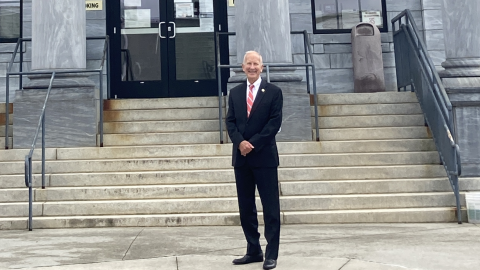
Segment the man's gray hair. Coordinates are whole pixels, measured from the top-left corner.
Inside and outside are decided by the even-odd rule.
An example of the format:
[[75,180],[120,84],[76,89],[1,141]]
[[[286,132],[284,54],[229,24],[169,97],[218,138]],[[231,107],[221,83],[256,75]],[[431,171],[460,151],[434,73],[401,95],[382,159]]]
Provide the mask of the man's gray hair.
[[260,63],[263,64],[263,59],[261,55],[256,51],[250,50],[252,51],[247,51],[244,56],[243,63],[244,64],[246,64],[246,59],[249,54],[254,54],[258,55],[259,59],[260,59]]

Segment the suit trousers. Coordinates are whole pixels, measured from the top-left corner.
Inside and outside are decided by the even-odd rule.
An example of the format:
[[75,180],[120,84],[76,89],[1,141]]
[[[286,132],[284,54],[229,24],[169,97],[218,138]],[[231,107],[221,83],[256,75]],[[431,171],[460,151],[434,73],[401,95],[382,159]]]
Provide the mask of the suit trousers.
[[277,167],[250,167],[247,163],[246,165],[234,168],[241,224],[248,245],[247,250],[247,255],[257,255],[262,251],[259,239],[257,212],[255,200],[255,186],[257,186],[262,204],[264,218],[265,230],[264,234],[267,241],[265,259],[272,259],[276,260],[278,256],[280,232],[280,210],[278,180],[278,172]]

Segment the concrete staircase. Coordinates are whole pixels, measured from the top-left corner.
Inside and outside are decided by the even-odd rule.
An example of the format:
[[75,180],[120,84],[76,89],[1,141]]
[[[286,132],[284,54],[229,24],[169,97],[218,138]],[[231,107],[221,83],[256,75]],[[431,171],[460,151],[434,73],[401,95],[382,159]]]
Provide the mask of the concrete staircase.
[[[174,98],[168,99],[120,100],[104,100],[104,146],[137,145],[182,144],[215,143],[220,143],[219,126],[219,105],[218,98]],[[223,103],[223,117],[226,114],[224,98]]]
[[[218,98],[197,98],[193,99],[133,100],[118,100],[105,102],[105,148],[68,148],[47,149],[47,189],[36,189],[34,195],[34,228],[104,227],[117,226],[162,226],[239,225],[230,144],[218,144]],[[319,95],[320,104],[321,142],[279,142],[281,165],[279,172],[283,224],[387,222],[455,222],[455,200],[432,140],[423,124],[423,119],[414,95],[410,93],[377,93],[373,94]],[[27,225],[27,207],[28,190],[24,187],[23,160],[27,150],[0,150],[0,229],[25,229]],[[40,186],[40,152],[36,152],[34,165],[35,187]]]
[[[0,149],[4,149],[5,147],[5,140],[6,136],[5,132],[6,118],[6,104],[4,103],[0,103]],[[13,105],[11,102],[8,107],[9,109],[9,144],[8,142],[10,149],[12,146],[12,138],[13,130],[12,126],[13,120]]]

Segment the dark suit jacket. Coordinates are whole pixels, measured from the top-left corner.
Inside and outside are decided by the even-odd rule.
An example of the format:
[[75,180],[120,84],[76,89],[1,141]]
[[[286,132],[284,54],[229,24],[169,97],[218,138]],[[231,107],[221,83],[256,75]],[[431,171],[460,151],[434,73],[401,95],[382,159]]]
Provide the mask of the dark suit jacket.
[[[275,137],[281,127],[283,99],[281,89],[274,85],[262,80],[256,96],[250,113],[250,117],[247,117],[247,112],[246,97],[247,86],[246,82],[237,86],[230,91],[229,100],[229,106],[226,121],[227,130],[233,144],[232,165],[236,167],[243,166],[246,162],[249,166],[256,167],[275,167],[279,166],[279,160]],[[238,148],[240,143],[244,140],[248,141],[255,147],[252,151],[244,157]]]

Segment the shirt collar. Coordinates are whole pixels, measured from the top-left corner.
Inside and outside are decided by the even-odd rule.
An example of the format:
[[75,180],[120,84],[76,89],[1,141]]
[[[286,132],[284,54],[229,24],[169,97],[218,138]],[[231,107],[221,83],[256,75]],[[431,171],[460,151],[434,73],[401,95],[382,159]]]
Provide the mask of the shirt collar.
[[[262,79],[260,76],[253,84],[254,85],[254,89],[258,89],[261,83]],[[247,85],[249,88],[250,84],[248,80],[247,78]]]

